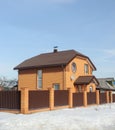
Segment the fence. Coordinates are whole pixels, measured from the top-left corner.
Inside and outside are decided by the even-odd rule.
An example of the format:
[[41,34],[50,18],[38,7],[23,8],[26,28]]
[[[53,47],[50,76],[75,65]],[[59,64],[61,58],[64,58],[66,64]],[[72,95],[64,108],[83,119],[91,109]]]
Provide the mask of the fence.
[[73,93],[73,107],[82,106],[84,105],[83,100],[83,93]]
[[87,103],[88,105],[95,104],[96,104],[96,93],[94,92],[90,92],[92,93],[87,93]]
[[20,91],[0,91],[0,109],[11,109],[15,110],[13,109],[20,110],[20,103],[21,105],[20,100]]
[[113,94],[113,102],[115,102],[115,94]]
[[24,88],[20,91],[0,91],[0,109],[20,110],[20,112],[24,114],[38,111],[51,110],[64,107],[68,107],[70,108],[74,107],[85,106],[95,104],[102,104],[111,102],[115,102],[115,95],[112,96],[112,95],[113,94],[108,91],[104,93],[99,93],[99,90],[96,90],[96,92],[88,93],[85,91],[81,93],[74,93],[73,94],[72,89],[64,90],[55,90],[52,88],[48,89],[50,90],[40,91],[31,91],[27,89],[29,88]]
[[100,104],[103,104],[107,103],[106,94],[104,93],[100,93]]
[[59,91],[61,90],[58,90],[54,91],[54,106],[64,106],[68,105],[69,94],[68,90],[63,90]]
[[49,107],[49,91],[29,91],[29,110],[34,109],[47,108]]

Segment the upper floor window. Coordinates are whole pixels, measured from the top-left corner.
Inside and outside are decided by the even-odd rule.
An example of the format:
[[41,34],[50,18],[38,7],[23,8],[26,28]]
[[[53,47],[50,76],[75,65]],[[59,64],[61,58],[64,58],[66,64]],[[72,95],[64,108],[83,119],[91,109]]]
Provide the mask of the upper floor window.
[[84,72],[85,74],[89,74],[89,69],[88,64],[84,64]]
[[42,88],[42,70],[38,70],[38,88]]
[[74,61],[71,65],[72,72],[76,73],[75,72],[77,71],[77,67],[75,62]]

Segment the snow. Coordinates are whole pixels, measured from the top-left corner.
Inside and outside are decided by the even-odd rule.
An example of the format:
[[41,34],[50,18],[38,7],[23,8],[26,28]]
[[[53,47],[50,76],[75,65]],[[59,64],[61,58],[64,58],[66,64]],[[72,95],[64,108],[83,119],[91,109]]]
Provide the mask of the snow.
[[86,108],[82,107],[69,109],[64,109],[56,110],[52,111],[42,112],[31,114],[23,115],[25,114],[15,114],[3,112],[0,112],[0,130],[110,130],[115,130],[115,103],[111,104],[108,104],[96,106],[91,106]]

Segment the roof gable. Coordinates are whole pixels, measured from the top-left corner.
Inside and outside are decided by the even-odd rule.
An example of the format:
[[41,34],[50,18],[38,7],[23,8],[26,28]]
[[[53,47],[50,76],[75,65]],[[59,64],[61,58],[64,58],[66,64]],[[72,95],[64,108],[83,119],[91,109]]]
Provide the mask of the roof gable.
[[99,83],[95,76],[79,76],[74,83],[74,85],[87,85],[92,82],[94,82],[97,86]]
[[86,58],[89,60],[90,60],[91,63],[94,68],[94,70],[96,70],[95,66],[93,64],[90,59],[86,56],[74,50],[66,50],[68,51],[63,51],[48,53],[41,54],[26,60],[14,68],[15,69],[27,69],[31,68],[46,67],[56,66],[63,65],[67,65],[71,60],[77,56],[85,57]]

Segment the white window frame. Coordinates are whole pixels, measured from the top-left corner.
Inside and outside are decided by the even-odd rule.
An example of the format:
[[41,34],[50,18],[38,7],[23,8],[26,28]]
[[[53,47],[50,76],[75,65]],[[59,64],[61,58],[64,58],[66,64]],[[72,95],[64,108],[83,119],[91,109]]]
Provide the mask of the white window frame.
[[42,89],[43,85],[42,87],[42,77],[43,73],[42,75],[42,70],[38,70],[38,77],[37,75],[38,80],[37,78],[38,84],[38,88],[41,89]]
[[76,73],[77,69],[77,66],[75,62],[72,62],[71,67],[73,73]]
[[89,92],[93,92],[93,87],[91,85],[89,88]]
[[82,86],[80,85],[78,85],[78,92],[82,92]]
[[[58,83],[54,83],[53,86],[54,90],[60,90],[60,84]],[[58,88],[55,87],[59,86],[58,87]]]
[[89,74],[89,68],[88,64],[84,64],[84,72],[85,74]]

